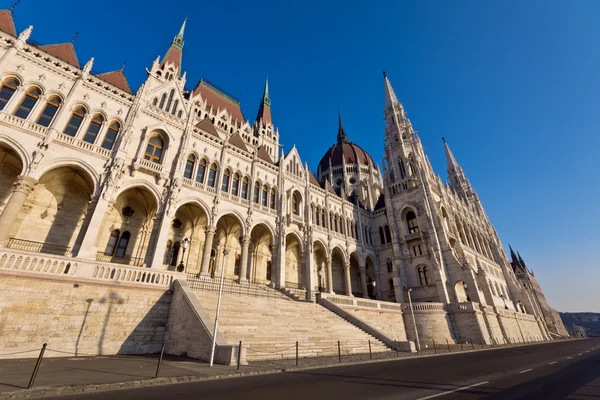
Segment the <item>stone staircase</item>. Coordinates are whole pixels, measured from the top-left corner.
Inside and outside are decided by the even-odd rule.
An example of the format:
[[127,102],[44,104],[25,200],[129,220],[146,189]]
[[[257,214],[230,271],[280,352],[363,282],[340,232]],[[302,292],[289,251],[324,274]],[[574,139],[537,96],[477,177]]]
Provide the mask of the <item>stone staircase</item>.
[[[248,361],[253,361],[292,358],[296,357],[296,340],[299,344],[298,349],[299,357],[337,356],[339,339],[342,355],[365,353],[369,353],[369,341],[370,339],[372,352],[390,351],[388,347],[362,330],[316,303],[294,301],[287,298],[267,297],[269,298],[223,293],[219,323],[219,330],[232,345],[241,342],[246,349],[246,357]],[[217,292],[196,290],[195,292],[201,304],[213,319],[216,311]],[[284,295],[268,287],[268,290]]]
[[400,341],[407,341],[402,312],[390,312],[378,310],[369,310],[357,308],[344,308],[344,310],[350,312],[357,317],[369,325],[392,339]]

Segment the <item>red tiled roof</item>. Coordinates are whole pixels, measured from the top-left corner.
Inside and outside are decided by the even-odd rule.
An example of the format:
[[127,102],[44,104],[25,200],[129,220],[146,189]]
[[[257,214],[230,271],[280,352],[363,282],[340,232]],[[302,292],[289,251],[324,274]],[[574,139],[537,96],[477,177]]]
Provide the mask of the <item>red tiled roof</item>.
[[125,76],[122,70],[113,71],[101,74],[98,74],[97,77],[114,86],[128,93],[132,93]]
[[330,193],[334,195],[338,196],[338,195],[329,182],[329,181],[326,180],[325,183],[325,190]]
[[220,138],[220,137],[210,118],[206,117],[202,120],[202,121],[197,124],[196,123],[196,127],[202,130],[207,133],[212,135],[218,138]]
[[181,50],[177,48],[174,46],[170,46],[166,54],[161,63],[161,65],[165,65],[168,62],[176,65],[177,69],[181,67],[182,54]]
[[273,159],[267,151],[265,146],[263,145],[258,148],[257,157],[272,164],[274,163]]
[[216,110],[221,110],[225,109],[235,122],[236,121],[241,124],[245,121],[239,102],[231,98],[209,84],[205,81],[201,80],[194,90],[193,93],[194,96],[200,94],[203,99],[207,101],[208,105],[213,107]]
[[324,155],[319,164],[321,171],[329,170],[329,160],[331,160],[332,169],[337,166],[341,166],[343,161],[348,164],[352,164],[357,163],[368,166],[369,165],[374,165],[370,155],[359,146],[356,144],[348,142],[345,143],[333,145]]
[[39,46],[39,49],[44,51],[55,57],[76,67],[79,68],[80,66],[72,43],[63,43],[61,44],[55,44],[51,45]]
[[256,119],[256,121],[258,121],[262,120],[265,125],[268,124],[272,124],[272,120],[270,106],[264,102],[262,102],[259,109]]
[[9,10],[0,10],[0,30],[15,37],[17,36],[13,18],[12,17],[12,12]]
[[309,182],[312,184],[320,187],[320,185],[318,181],[314,175],[313,176],[312,172],[309,172]]
[[233,145],[245,151],[249,151],[248,150],[241,136],[238,133],[234,133],[230,138],[228,142]]

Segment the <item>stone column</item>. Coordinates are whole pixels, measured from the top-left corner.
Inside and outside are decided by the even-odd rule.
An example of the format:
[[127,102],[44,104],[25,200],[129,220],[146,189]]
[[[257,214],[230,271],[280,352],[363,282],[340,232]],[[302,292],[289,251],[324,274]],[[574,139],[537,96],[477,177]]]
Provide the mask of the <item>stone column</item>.
[[213,244],[213,239],[216,232],[216,226],[208,226],[206,229],[206,236],[204,246],[204,250],[202,259],[201,270],[201,275],[205,276],[209,276],[209,269],[211,253],[212,248]]
[[286,275],[285,266],[286,268],[285,251],[285,238],[281,237],[278,242],[276,251],[277,257],[276,263],[277,265],[277,275],[276,287],[280,289],[285,287]]
[[29,194],[34,190],[37,180],[26,176],[19,176],[15,183],[12,195],[8,201],[0,217],[0,246],[3,246],[7,240],[11,228],[17,217],[20,210]]
[[329,256],[329,258],[327,258],[327,273],[328,289],[329,293],[333,294],[334,292],[333,280],[332,267],[332,260]]
[[312,301],[313,294],[315,285],[315,278],[313,248],[312,243],[308,241],[304,255],[305,277],[305,281],[307,300]]
[[103,199],[101,196],[98,196],[93,199],[88,209],[92,213],[91,218],[86,228],[85,233],[78,250],[76,257],[90,259],[96,259],[97,250],[96,241],[100,232],[101,226],[105,216],[110,210],[114,206],[114,202]]
[[238,280],[238,283],[241,283],[247,281],[247,276],[248,256],[249,252],[250,236],[245,235],[241,237],[242,250],[241,248],[240,267],[240,272]]
[[362,290],[362,297],[365,298],[369,298],[368,294],[368,290],[366,276],[366,266],[361,266],[360,269],[360,275]]
[[[170,229],[172,224],[172,218],[165,212],[163,212],[160,223],[159,227],[159,231],[156,237],[156,241],[154,244],[153,255],[150,267],[155,268],[162,268],[165,253]],[[181,257],[183,248],[180,245],[180,247],[175,265],[175,269],[176,268]]]
[[345,279],[346,285],[345,283],[346,295],[348,296],[352,296],[351,278],[350,275],[350,263],[345,263],[344,266],[344,271]]

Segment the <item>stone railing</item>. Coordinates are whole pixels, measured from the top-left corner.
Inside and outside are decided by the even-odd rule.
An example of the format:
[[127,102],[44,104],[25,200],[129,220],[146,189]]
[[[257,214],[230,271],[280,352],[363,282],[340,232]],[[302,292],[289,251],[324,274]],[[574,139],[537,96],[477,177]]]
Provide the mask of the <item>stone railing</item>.
[[321,293],[320,297],[329,301],[343,308],[348,306],[355,307],[393,311],[401,312],[402,308],[401,304],[397,303],[368,299],[355,297],[342,296],[334,294],[326,293]]
[[391,186],[392,194],[394,195],[417,187],[418,183],[416,178],[409,178],[402,181],[394,183]]
[[0,120],[3,124],[14,128],[15,126],[28,133],[40,138],[44,137],[48,128],[42,126],[32,122],[15,116],[4,112],[0,113]]
[[474,312],[479,310],[479,304],[474,302],[462,302],[460,303],[450,303],[446,305],[446,311],[456,313],[461,312]]
[[19,250],[0,248],[0,271],[19,272],[36,275],[59,278],[63,277],[72,278],[77,278],[95,281],[105,281],[109,283],[149,286],[168,288],[175,279],[186,279],[186,275],[172,271],[96,262],[70,257],[55,256],[44,254],[33,254]]
[[205,186],[203,183],[195,181],[191,179],[186,178],[182,178],[183,185],[186,186],[202,190],[205,190]]
[[137,160],[137,164],[142,168],[144,168],[148,170],[153,171],[160,173],[163,169],[163,165],[159,163],[157,163],[141,158]]
[[[425,302],[413,302],[412,305],[414,311],[426,311],[445,312],[445,306],[443,303]],[[403,304],[401,309],[405,312],[410,312],[410,304]]]
[[11,249],[23,250],[33,252],[67,256],[71,255],[70,251],[70,247],[42,242],[38,242],[11,237],[8,242],[6,246]]
[[110,151],[101,147],[95,145],[76,138],[62,133],[58,133],[55,140],[59,143],[69,145],[69,146],[85,150],[86,151],[106,158],[110,156]]
[[96,260],[105,262],[123,264],[128,265],[139,266],[143,266],[144,259],[139,257],[135,257],[127,256],[122,257],[107,255],[103,252],[98,252],[96,256]]

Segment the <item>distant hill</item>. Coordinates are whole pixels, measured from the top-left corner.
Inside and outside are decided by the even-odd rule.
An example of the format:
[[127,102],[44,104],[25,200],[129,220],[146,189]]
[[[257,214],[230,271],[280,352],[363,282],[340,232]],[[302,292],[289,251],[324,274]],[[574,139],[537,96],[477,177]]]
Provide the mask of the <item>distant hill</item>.
[[584,312],[567,312],[565,313],[561,312],[559,313],[566,328],[572,334],[573,324],[584,327],[588,336],[600,337],[600,313]]

